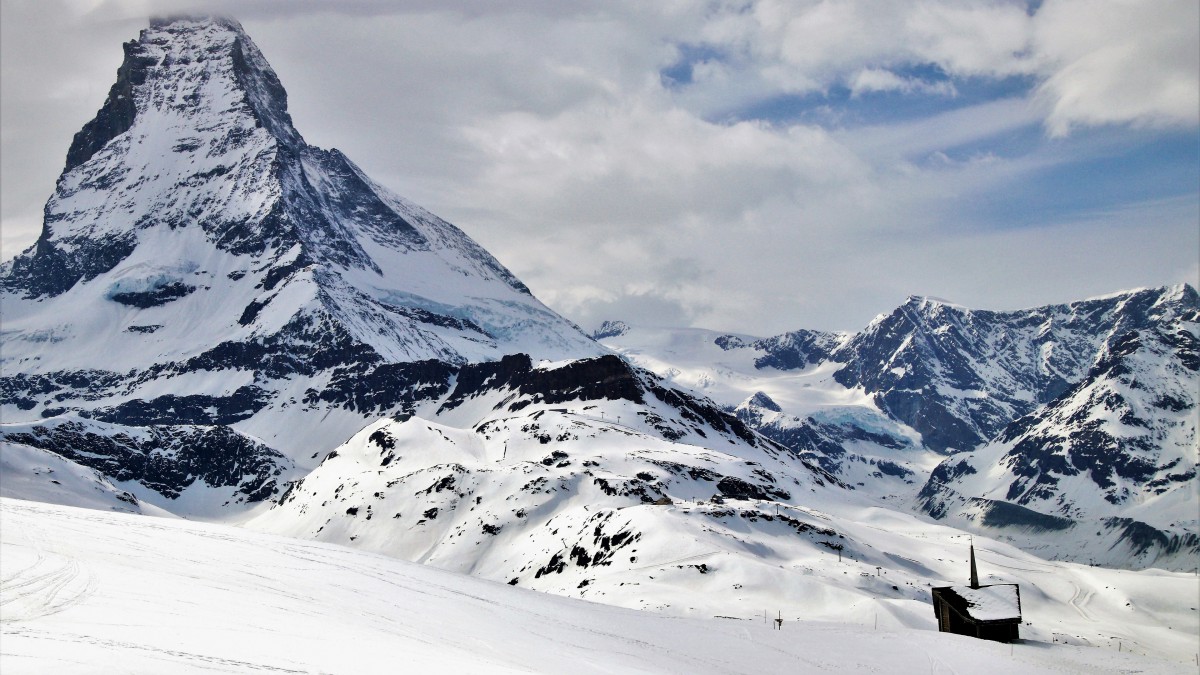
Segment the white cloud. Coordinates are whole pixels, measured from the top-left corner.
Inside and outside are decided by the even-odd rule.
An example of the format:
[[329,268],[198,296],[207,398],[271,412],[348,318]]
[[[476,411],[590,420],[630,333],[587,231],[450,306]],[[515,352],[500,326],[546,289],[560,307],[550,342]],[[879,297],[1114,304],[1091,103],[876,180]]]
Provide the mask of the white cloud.
[[1137,126],[1195,126],[1200,119],[1200,5],[1193,0],[1049,0],[1031,12],[1023,1],[900,0],[883,3],[866,0],[756,0],[746,9],[736,2],[713,14],[699,34],[702,40],[732,55],[721,68],[706,67],[722,76],[700,79],[696,88],[714,87],[715,92],[690,91],[690,99],[711,113],[724,92],[738,103],[725,102],[726,110],[780,93],[821,92],[840,84],[859,94],[875,90],[947,94],[939,85],[896,74],[905,68],[934,66],[952,78],[1030,76],[1038,83],[1038,97],[1049,133],[1064,136],[1072,127],[1129,124]]
[[799,93],[824,90],[835,84],[847,84],[866,73],[889,71],[901,66],[934,66],[953,76],[1004,76],[1028,72],[1031,66],[1026,54],[1030,38],[1029,19],[1022,2],[988,2],[966,3],[944,0],[900,0],[884,3],[859,0],[829,0],[802,2],[783,0],[757,0],[747,12],[735,4],[715,14],[700,33],[701,39],[730,51],[747,76],[761,81],[763,89]]
[[1036,52],[1044,79],[1037,93],[1046,108],[1046,125],[1052,136],[1066,136],[1073,127],[1128,123],[1140,126],[1173,126],[1194,127],[1200,120],[1200,4],[1192,0],[1048,0],[1036,15],[1035,36]]
[[853,75],[848,84],[852,97],[858,97],[868,93],[885,92],[899,92],[907,94],[918,93],[952,97],[957,93],[953,84],[948,81],[942,81],[932,82],[911,77],[902,77],[888,70],[875,68],[866,68]]

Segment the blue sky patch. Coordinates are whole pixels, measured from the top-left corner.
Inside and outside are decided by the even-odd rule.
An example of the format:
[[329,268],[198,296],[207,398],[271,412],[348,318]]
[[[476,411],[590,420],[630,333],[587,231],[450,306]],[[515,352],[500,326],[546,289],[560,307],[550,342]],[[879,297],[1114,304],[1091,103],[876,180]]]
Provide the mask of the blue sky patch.
[[1189,131],[1156,131],[1109,128],[1085,131],[1066,139],[1046,139],[1029,153],[1031,158],[1048,160],[1044,165],[1019,175],[1016,179],[994,185],[986,194],[978,195],[964,207],[992,227],[1009,228],[1032,226],[1115,210],[1128,205],[1194,196],[1200,183],[1200,137]]

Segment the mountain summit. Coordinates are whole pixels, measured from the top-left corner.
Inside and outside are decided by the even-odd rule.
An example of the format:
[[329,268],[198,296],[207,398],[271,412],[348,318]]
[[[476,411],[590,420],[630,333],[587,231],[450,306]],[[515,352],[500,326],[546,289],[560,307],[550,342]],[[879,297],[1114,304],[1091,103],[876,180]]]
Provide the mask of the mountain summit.
[[[35,246],[0,267],[0,296],[4,309],[2,409],[7,431],[78,459],[105,473],[178,494],[199,476],[238,486],[242,473],[212,470],[232,458],[258,478],[240,486],[244,495],[260,497],[271,493],[271,477],[288,468],[278,452],[304,465],[344,441],[376,415],[390,415],[445,392],[460,367],[524,353],[533,363],[595,357],[608,353],[573,325],[540,303],[512,273],[456,227],[376,184],[340,152],[310,147],[292,124],[283,85],[238,22],[217,18],[157,19],[124,47],[124,58],[104,105],[73,139]],[[167,473],[150,458],[170,457]],[[169,433],[143,433],[150,426],[172,429]]]
[[[309,147],[292,124],[283,87],[259,50],[236,22],[226,19],[158,19],[124,47],[125,57],[104,105],[74,138],[54,194],[46,205],[44,230],[36,244],[0,271],[6,294],[77,308],[59,313],[53,325],[29,320],[29,314],[46,315],[45,307],[19,303],[5,321],[22,334],[49,330],[62,340],[122,337],[107,354],[124,368],[143,366],[154,347],[126,345],[131,326],[158,326],[148,343],[171,343],[173,352],[202,353],[218,330],[226,341],[265,338],[302,324],[323,324],[390,361],[433,359],[457,363],[498,358],[508,353],[526,352],[537,358],[563,358],[602,353],[574,326],[542,306],[508,270],[458,229],[376,184],[340,152]],[[9,354],[28,356],[29,349],[16,339]],[[88,330],[72,330],[81,311],[86,315]],[[203,318],[203,329],[187,317]]]
[[[113,481],[103,492],[166,503],[183,514],[217,514],[231,503],[270,499],[286,482],[322,465],[327,480],[335,450],[368,424],[397,425],[414,418],[461,431],[467,444],[499,444],[501,460],[530,443],[539,460],[578,481],[579,464],[541,451],[548,442],[625,435],[668,447],[691,442],[685,458],[702,448],[732,451],[725,474],[697,467],[702,492],[785,495],[759,463],[777,464],[799,484],[825,487],[820,472],[752,433],[712,403],[667,387],[613,355],[533,297],[508,270],[457,228],[375,184],[341,153],[309,147],[293,126],[278,78],[241,27],[230,19],[158,19],[125,47],[125,58],[104,107],[75,137],[36,245],[0,269],[5,314],[0,441],[22,445],[33,466],[39,449],[87,466]],[[600,479],[606,496],[662,498],[649,490],[614,474]],[[550,437],[541,415],[553,415],[562,426]],[[489,455],[480,475],[490,480],[495,458]],[[506,468],[525,473],[524,459]]]

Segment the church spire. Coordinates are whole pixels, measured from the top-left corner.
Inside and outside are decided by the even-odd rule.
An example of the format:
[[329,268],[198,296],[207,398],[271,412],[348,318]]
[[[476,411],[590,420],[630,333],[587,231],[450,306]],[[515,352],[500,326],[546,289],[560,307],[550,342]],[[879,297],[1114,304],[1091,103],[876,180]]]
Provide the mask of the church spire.
[[978,574],[977,570],[975,554],[972,541],[970,545],[970,588],[979,588]]

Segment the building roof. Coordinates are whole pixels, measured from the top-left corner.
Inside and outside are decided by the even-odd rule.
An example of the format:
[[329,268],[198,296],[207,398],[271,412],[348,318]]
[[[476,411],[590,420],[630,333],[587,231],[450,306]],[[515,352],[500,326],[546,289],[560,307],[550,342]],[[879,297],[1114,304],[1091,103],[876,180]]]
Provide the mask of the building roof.
[[1018,586],[1014,584],[998,584],[974,588],[967,586],[955,586],[935,588],[944,600],[961,613],[976,621],[981,622],[1021,620],[1020,600]]

